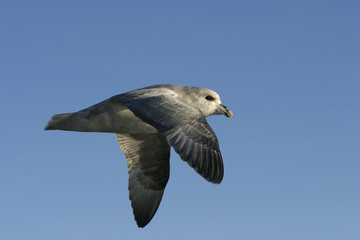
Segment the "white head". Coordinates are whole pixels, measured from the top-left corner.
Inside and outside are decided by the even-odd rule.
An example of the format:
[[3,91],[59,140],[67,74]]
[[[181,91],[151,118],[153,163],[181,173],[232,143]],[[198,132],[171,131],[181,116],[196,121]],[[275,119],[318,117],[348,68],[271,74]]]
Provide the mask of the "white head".
[[201,111],[205,117],[212,115],[224,115],[228,117],[232,117],[233,113],[224,106],[221,102],[219,95],[215,92],[209,89],[196,87],[188,87],[180,86],[183,93],[180,100],[188,104]]

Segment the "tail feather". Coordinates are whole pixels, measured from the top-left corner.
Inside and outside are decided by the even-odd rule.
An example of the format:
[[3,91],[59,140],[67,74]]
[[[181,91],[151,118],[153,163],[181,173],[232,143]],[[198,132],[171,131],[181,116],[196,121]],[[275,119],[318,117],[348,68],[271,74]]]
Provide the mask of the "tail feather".
[[71,113],[58,114],[53,116],[45,128],[45,130],[64,130],[69,131],[92,132],[128,133],[157,133],[156,129],[135,116],[127,107],[117,103],[113,103],[109,100],[106,100],[95,105],[77,112]]
[[66,113],[64,114],[58,114],[54,115],[48,123],[45,128],[45,130],[71,130],[72,126],[73,125],[69,123],[71,122],[66,120],[70,117],[69,116],[73,115],[73,113]]

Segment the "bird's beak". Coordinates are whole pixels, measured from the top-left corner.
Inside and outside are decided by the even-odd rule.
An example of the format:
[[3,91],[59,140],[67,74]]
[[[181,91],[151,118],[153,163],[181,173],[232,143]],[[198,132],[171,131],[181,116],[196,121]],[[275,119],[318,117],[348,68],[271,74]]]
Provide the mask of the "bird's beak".
[[227,107],[221,104],[220,105],[220,106],[217,111],[218,114],[222,114],[226,116],[227,117],[231,118],[233,115],[232,111],[227,109]]

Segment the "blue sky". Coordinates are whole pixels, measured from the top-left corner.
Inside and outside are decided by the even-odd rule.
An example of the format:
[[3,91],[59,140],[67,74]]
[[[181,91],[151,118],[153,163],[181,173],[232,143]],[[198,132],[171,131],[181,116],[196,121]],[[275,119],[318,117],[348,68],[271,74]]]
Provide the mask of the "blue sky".
[[[360,109],[360,27],[360,3],[356,1],[5,1],[0,2],[0,76],[1,80],[0,99],[2,133],[0,139],[0,239],[145,239],[244,239],[251,240],[360,239]],[[114,95],[138,88],[159,83],[171,83],[211,88],[218,92],[224,104],[234,112],[234,117],[212,116],[207,119],[218,136],[225,166],[224,181],[219,185],[208,183],[197,174],[172,151],[170,179],[158,211],[151,223],[145,229],[138,229],[133,218],[127,188],[127,170],[125,158],[112,134],[44,131],[44,126],[53,114],[80,110]]]

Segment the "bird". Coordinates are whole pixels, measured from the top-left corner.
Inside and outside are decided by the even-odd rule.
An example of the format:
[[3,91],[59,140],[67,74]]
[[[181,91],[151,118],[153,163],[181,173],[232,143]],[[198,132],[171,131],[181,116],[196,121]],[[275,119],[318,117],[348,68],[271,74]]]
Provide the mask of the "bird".
[[181,159],[188,163],[198,173],[209,182],[218,184],[222,181],[224,172],[223,162],[218,140],[214,132],[207,122],[205,117],[212,115],[224,115],[230,119],[233,115],[232,111],[222,104],[219,96],[216,92],[206,88],[186,86],[171,84],[159,84],[138,89],[114,96],[92,106],[77,112],[53,115],[44,130],[57,130],[87,132],[102,132],[115,133],[118,143],[125,155],[127,163],[129,177],[128,184],[129,196],[135,220],[139,228],[145,227],[153,218],[160,204],[169,176],[170,168],[169,163],[171,146],[179,154]]

